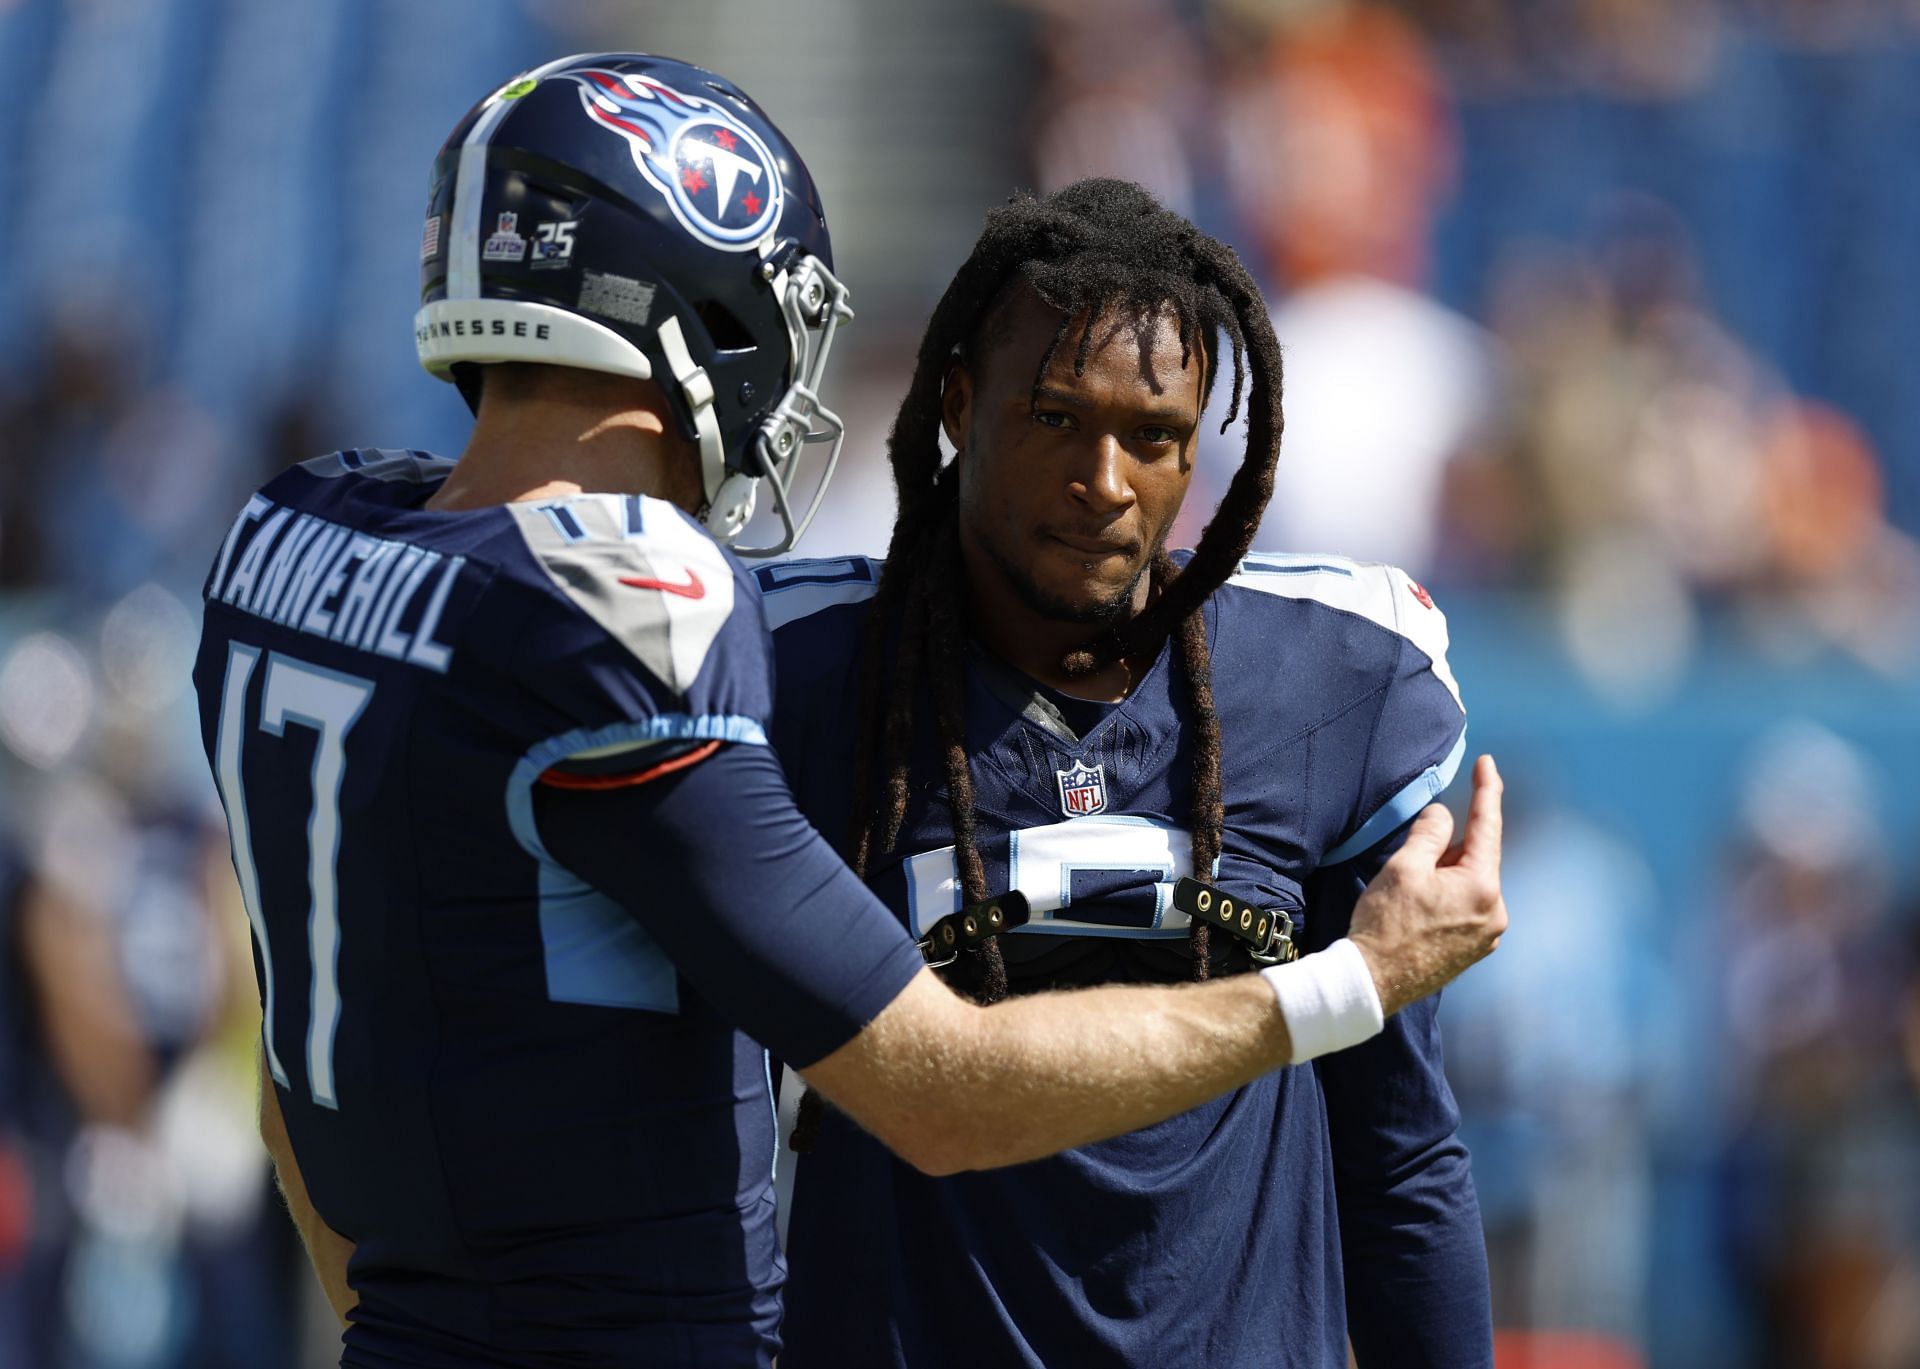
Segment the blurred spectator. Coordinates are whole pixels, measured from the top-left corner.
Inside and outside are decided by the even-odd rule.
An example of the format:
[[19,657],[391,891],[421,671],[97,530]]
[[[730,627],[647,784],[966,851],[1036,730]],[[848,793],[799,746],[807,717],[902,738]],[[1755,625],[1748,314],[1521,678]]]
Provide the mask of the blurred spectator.
[[1759,645],[1791,655],[1799,645],[1780,631],[1783,616],[1802,640],[1825,638],[1887,674],[1911,673],[1920,659],[1920,550],[1912,537],[1887,525],[1880,463],[1860,428],[1840,412],[1811,400],[1784,403],[1768,415],[1759,453],[1765,541],[1770,561],[1741,605]]
[[[1495,284],[1491,320],[1509,359],[1514,397],[1504,445],[1487,457],[1505,470],[1458,472],[1448,545],[1461,562],[1495,578],[1556,583],[1588,540],[1625,529],[1645,529],[1677,572],[1703,586],[1731,585],[1752,574],[1765,552],[1755,534],[1760,517],[1756,424],[1779,397],[1777,383],[1704,312],[1697,298],[1685,232],[1660,205],[1630,201],[1617,207],[1595,253],[1547,247],[1513,254]],[[1501,479],[1516,481],[1518,493],[1487,498]],[[1489,508],[1513,520],[1494,523]]]
[[47,319],[37,366],[27,371],[23,387],[7,396],[0,410],[0,589],[31,590],[54,587],[71,564],[63,558],[94,546],[90,536],[63,547],[47,518],[77,475],[95,467],[113,424],[131,408],[138,390],[137,363],[113,319],[90,311],[66,310]]
[[[1867,1363],[1875,1369],[1889,1369],[1902,1364],[1903,1354],[1910,1360],[1920,1343],[1920,1203],[1910,1191],[1895,1217],[1901,1232],[1896,1267],[1884,1282],[1868,1314],[1864,1337]],[[1907,1111],[1909,1133],[1920,1132],[1920,1120],[1912,1116],[1920,1107],[1920,905],[1909,904],[1903,920],[1907,936],[1902,1011],[1903,1054],[1907,1070],[1907,1094],[1900,1105]]]
[[1718,55],[1724,18],[1718,5],[1690,0],[1581,0],[1577,3],[1534,5],[1507,3],[1502,0],[1412,0],[1409,6],[1446,46],[1457,68],[1478,87],[1512,91],[1586,86],[1618,99],[1668,99],[1697,88]]
[[[1255,545],[1262,550],[1323,550],[1399,564],[1422,578],[1433,570],[1444,469],[1453,454],[1476,439],[1490,417],[1499,382],[1484,332],[1420,292],[1434,213],[1452,185],[1454,132],[1444,89],[1423,40],[1403,18],[1377,5],[1312,5],[1276,24],[1263,65],[1240,63],[1225,99],[1231,181],[1251,242],[1282,295],[1273,320],[1287,360],[1286,436],[1272,503]],[[1223,488],[1227,475],[1219,450],[1210,444],[1208,486]]]
[[90,776],[65,751],[45,778],[11,768],[11,792],[34,797],[22,811],[26,848],[0,920],[0,976],[16,988],[0,1038],[0,1345],[31,1346],[4,1361],[60,1369],[231,1369],[286,1362],[291,1354],[291,1283],[277,1256],[291,1237],[269,1194],[268,1170],[251,1123],[257,1000],[223,835],[202,806],[182,807],[146,731],[156,716],[109,694],[101,772]]
[[1910,539],[1886,525],[1878,460],[1858,427],[1828,407],[1796,398],[1716,321],[1700,298],[1686,231],[1663,205],[1632,199],[1619,204],[1594,253],[1545,248],[1512,255],[1496,285],[1492,317],[1509,361],[1514,397],[1501,440],[1457,463],[1449,473],[1443,579],[1531,583],[1558,595],[1570,649],[1597,682],[1629,697],[1674,677],[1693,646],[1695,601],[1737,608],[1757,644],[1789,657],[1834,644],[1885,670],[1905,670],[1920,650],[1920,564]]
[[1100,0],[1092,4],[1063,3],[1059,0],[1024,0],[1042,16],[1035,39],[1045,66],[1042,97],[1034,114],[1033,159],[1038,188],[1044,193],[1089,176],[1117,177],[1141,183],[1169,207],[1190,217],[1195,211],[1196,178],[1216,170],[1207,160],[1205,66],[1193,34],[1179,22],[1170,0]]
[[1903,1059],[1899,1008],[1906,989],[1903,945],[1890,919],[1891,859],[1876,817],[1876,780],[1865,758],[1841,738],[1812,724],[1784,724],[1760,744],[1744,779],[1739,838],[1729,850],[1723,944],[1731,1206],[1729,1240],[1765,1365],[1796,1369],[1892,1369],[1920,1361],[1912,1317],[1881,1301],[1902,1270],[1911,1278],[1915,1213],[1920,1210],[1920,1116]]
[[1453,188],[1457,152],[1450,99],[1425,39],[1402,16],[1380,4],[1340,2],[1283,6],[1255,57],[1225,64],[1235,83],[1224,93],[1231,184],[1254,250],[1283,291],[1354,274],[1415,288],[1424,281],[1434,213]]
[[1647,1341],[1646,1289],[1654,1234],[1650,1135],[1653,1109],[1676,1064],[1674,987],[1657,948],[1661,939],[1655,884],[1639,852],[1532,787],[1521,768],[1509,765],[1511,813],[1502,880],[1515,927],[1498,954],[1447,991],[1444,1012],[1450,1071],[1463,1111],[1463,1135],[1472,1149],[1488,1236],[1499,1326],[1597,1334],[1617,1345],[1636,1348]]

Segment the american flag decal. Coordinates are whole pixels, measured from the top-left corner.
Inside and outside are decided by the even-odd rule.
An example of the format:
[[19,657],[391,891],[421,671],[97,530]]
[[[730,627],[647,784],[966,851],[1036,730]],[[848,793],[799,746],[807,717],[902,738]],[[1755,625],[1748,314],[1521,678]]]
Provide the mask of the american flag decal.
[[421,258],[423,262],[437,255],[440,248],[440,237],[442,221],[441,216],[436,214],[428,217],[424,224],[421,248]]

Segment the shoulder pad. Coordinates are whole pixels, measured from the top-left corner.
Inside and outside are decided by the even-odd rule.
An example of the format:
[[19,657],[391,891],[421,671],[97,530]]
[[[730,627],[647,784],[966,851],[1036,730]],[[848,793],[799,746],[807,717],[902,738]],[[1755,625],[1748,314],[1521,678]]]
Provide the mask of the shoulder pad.
[[837,605],[863,602],[876,594],[882,562],[865,557],[791,559],[757,567],[753,573],[762,595],[763,608],[769,628],[775,630]]
[[1431,659],[1433,672],[1459,703],[1461,694],[1446,659],[1448,636],[1445,618],[1427,591],[1399,568],[1329,555],[1291,555],[1258,553],[1247,556],[1227,583],[1279,597],[1316,602],[1363,617],[1409,640]]
[[406,481],[418,484],[443,478],[453,470],[456,461],[421,452],[380,449],[349,449],[319,457],[300,463],[300,468],[311,475],[323,478],[358,475],[383,481]]
[[593,494],[506,505],[527,547],[553,584],[675,693],[685,693],[703,667],[711,647],[732,613],[736,594],[732,564],[720,547],[669,503],[645,496]]

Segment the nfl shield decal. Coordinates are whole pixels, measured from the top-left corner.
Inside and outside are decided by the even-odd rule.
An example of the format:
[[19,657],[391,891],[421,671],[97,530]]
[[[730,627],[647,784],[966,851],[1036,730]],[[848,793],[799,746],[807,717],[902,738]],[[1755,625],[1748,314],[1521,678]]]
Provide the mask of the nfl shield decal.
[[1070,817],[1086,816],[1103,812],[1107,806],[1107,795],[1103,764],[1091,766],[1077,760],[1069,769],[1056,771],[1063,813]]
[[564,75],[578,83],[584,110],[595,122],[625,138],[641,175],[663,195],[680,225],[700,241],[723,250],[743,251],[755,248],[780,219],[784,190],[778,167],[764,141],[717,102],[674,89],[648,77],[589,69]]

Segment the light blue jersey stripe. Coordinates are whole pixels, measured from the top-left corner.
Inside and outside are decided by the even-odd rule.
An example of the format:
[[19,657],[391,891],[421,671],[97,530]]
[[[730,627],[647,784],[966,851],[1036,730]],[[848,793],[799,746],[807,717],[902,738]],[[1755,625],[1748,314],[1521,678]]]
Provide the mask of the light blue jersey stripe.
[[1339,864],[1364,853],[1408,822],[1447,788],[1456,776],[1466,751],[1466,732],[1463,728],[1454,746],[1445,759],[1424,771],[1385,804],[1354,833],[1322,857],[1322,867]]
[[556,862],[540,840],[534,816],[533,785],[554,763],[578,753],[630,745],[638,750],[650,744],[688,740],[715,740],[764,745],[767,739],[759,723],[742,716],[680,714],[578,730],[552,738],[531,749],[516,766],[505,792],[508,821],[518,843],[539,862],[540,926],[549,998],[556,1001],[674,1013],[679,1009],[677,972],[667,955],[631,914]]

